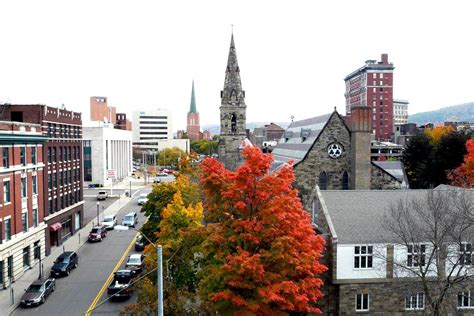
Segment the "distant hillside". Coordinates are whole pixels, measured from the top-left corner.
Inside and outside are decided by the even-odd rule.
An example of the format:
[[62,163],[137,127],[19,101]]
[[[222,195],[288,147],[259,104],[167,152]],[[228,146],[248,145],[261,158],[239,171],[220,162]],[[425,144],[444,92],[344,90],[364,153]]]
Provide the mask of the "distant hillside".
[[[209,130],[211,134],[212,135],[216,135],[220,133],[220,125],[206,125],[201,127],[202,130]],[[257,127],[262,127],[267,124],[270,124],[271,122],[251,122],[246,124],[246,128],[253,132],[253,129]],[[288,127],[289,123],[285,122],[273,122],[274,123],[285,129]]]
[[441,123],[447,121],[465,121],[474,122],[474,102],[458,105],[442,108],[438,110],[426,112],[417,113],[408,117],[408,122],[413,123],[419,124],[434,123]]

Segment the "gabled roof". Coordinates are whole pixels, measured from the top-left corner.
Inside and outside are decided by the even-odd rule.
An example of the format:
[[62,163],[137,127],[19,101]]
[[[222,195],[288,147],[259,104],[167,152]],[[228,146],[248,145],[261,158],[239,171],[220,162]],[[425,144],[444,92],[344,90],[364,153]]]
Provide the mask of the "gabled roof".
[[372,161],[372,165],[373,164],[384,171],[399,182],[401,183],[405,182],[406,185],[408,185],[408,182],[403,165],[401,161]]

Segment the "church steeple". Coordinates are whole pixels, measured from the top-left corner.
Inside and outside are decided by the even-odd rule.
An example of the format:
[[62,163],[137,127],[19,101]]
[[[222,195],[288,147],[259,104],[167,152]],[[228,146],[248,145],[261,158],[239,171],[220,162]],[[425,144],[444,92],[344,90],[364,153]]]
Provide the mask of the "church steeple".
[[192,82],[192,93],[191,97],[190,108],[189,113],[197,113],[196,106],[195,94],[194,85],[194,79]]
[[221,92],[222,104],[232,101],[238,101],[242,100],[245,96],[245,92],[242,90],[240,74],[240,69],[238,65],[237,57],[234,40],[233,34],[232,34],[227,64],[226,71],[224,86],[223,90]]

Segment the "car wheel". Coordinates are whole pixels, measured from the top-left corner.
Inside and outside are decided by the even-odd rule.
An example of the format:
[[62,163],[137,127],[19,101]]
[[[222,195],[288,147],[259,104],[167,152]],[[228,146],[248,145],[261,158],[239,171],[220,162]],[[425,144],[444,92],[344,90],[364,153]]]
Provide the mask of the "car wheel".
[[44,295],[41,299],[41,304],[44,304],[45,302],[45,297]]
[[55,284],[53,284],[52,288],[52,292],[56,291],[55,290]]
[[78,262],[75,262],[74,267],[75,268],[79,267],[78,266]]
[[66,275],[69,276],[70,274],[70,270],[68,269],[66,269]]

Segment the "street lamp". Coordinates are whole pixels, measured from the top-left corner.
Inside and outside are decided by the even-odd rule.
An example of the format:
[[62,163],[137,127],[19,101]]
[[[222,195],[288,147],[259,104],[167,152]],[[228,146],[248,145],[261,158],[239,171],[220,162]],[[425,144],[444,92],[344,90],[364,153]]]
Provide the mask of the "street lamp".
[[156,248],[157,252],[157,282],[158,300],[157,304],[158,308],[158,316],[163,316],[163,280],[162,257],[162,245],[156,245],[139,229],[127,226],[119,225],[114,226],[114,230],[120,230],[118,231],[127,230],[134,230],[138,232],[151,244]]
[[99,225],[99,216],[100,202],[98,202],[96,203],[97,209],[97,225]]

